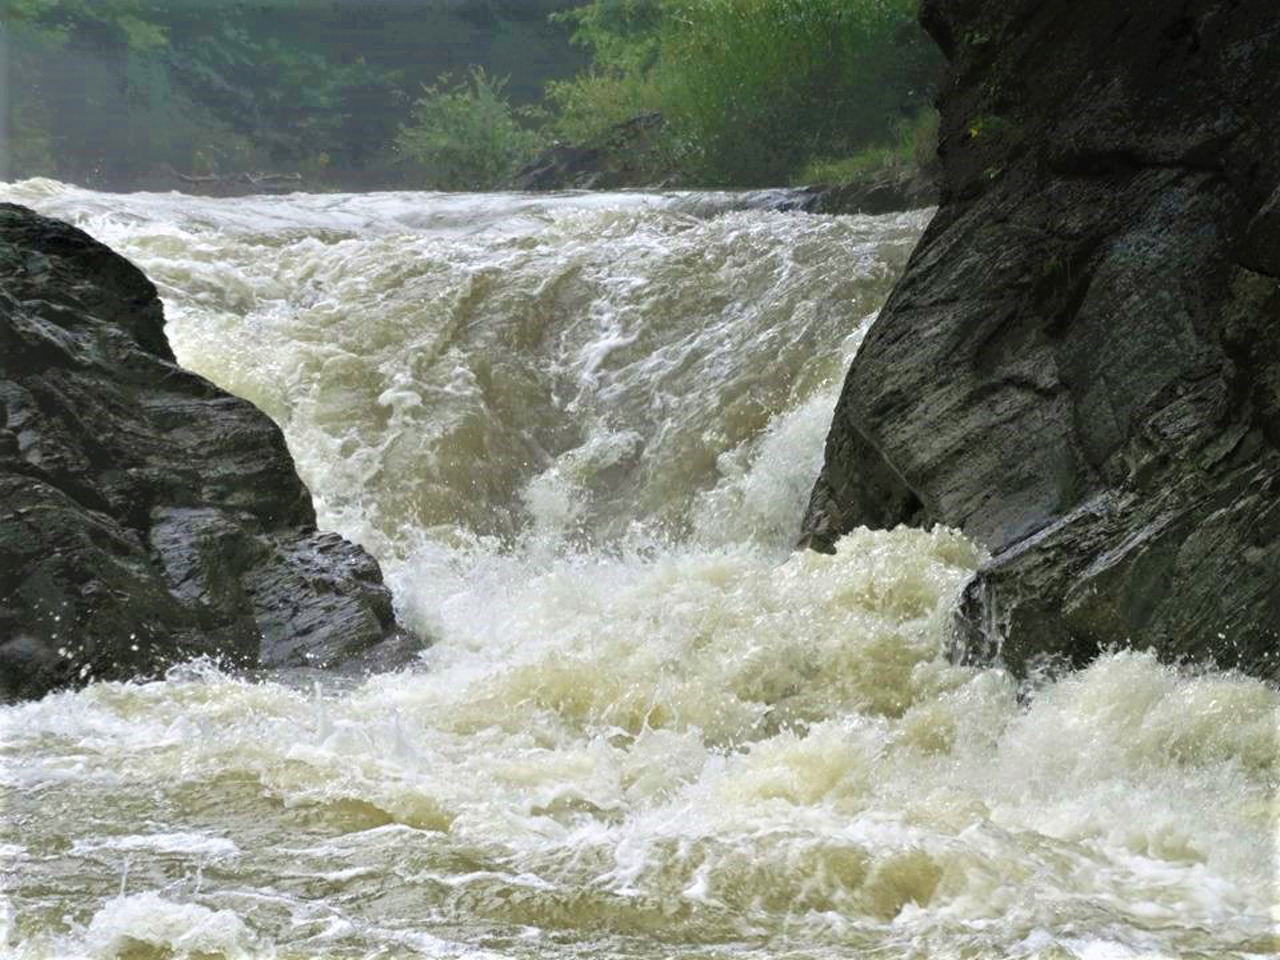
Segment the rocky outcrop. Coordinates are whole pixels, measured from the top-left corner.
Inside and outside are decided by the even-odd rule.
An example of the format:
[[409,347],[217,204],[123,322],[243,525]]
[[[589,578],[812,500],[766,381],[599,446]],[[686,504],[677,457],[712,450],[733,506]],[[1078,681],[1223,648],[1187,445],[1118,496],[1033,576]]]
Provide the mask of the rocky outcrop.
[[1015,669],[1044,654],[1080,664],[1108,644],[1130,644],[1280,678],[1280,111],[1280,7],[1268,0],[923,0],[920,16],[951,62],[941,99],[942,206],[848,374],[804,527],[808,543],[822,549],[851,527],[940,522],[962,528],[992,551],[964,599],[958,632],[964,653],[989,656],[996,648]]
[[592,142],[583,144],[555,144],[516,174],[511,185],[515,190],[534,191],[581,189],[608,190],[635,187],[658,187],[674,185],[681,177],[660,145],[665,126],[661,113],[650,112],[638,115],[614,126]]
[[333,534],[316,532],[312,500],[297,476],[279,430],[262,412],[176,365],[165,336],[163,310],[154,287],[135,267],[80,231],[17,206],[0,204],[0,699],[31,696],[89,679],[145,676],[192,655],[211,654],[230,664],[264,667],[351,664],[367,657],[386,664],[409,656],[415,641],[398,628],[377,564],[366,552]]
[[806,212],[834,215],[878,215],[924,208],[937,204],[939,189],[935,170],[931,168],[878,172],[850,183],[834,185],[818,185],[806,189],[812,199],[803,206]]

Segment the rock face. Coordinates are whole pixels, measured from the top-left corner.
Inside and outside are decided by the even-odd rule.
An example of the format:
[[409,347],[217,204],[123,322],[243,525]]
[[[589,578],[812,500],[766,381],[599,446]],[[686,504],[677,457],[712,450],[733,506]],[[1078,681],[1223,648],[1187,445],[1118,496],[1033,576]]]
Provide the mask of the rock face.
[[151,283],[135,267],[80,231],[17,206],[0,204],[0,699],[31,696],[93,678],[140,677],[193,655],[214,654],[233,664],[254,666],[331,665],[367,656],[391,661],[410,652],[414,641],[397,627],[378,565],[366,552],[333,534],[317,533],[310,496],[296,474],[279,429],[262,412],[176,365],[164,334],[162,306]]
[[805,523],[806,540],[820,550],[852,527],[940,522],[965,529],[993,554],[966,593],[958,631],[964,652],[989,655],[996,646],[1014,669],[1043,654],[1082,663],[1107,644],[1131,644],[1280,677],[1280,110],[1280,6],[1269,0],[923,0],[920,16],[951,62],[941,98],[943,205],[849,372]]

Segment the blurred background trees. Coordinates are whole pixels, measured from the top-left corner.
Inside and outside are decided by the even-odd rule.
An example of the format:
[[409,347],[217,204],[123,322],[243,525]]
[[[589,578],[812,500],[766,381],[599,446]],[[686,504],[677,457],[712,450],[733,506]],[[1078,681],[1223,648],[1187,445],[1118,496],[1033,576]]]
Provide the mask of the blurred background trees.
[[44,175],[88,185],[120,188],[143,184],[166,167],[191,176],[269,170],[305,173],[308,181],[355,188],[413,184],[414,171],[401,164],[394,141],[424,89],[447,71],[464,78],[470,65],[481,64],[493,77],[508,78],[504,93],[521,103],[537,102],[548,79],[571,76],[587,62],[548,15],[569,5],[563,0],[252,0],[11,0],[0,8],[0,39],[7,62],[4,73],[5,119],[1,177]]
[[0,47],[4,58],[0,177],[14,179],[40,175],[107,189],[170,188],[175,178],[211,178],[249,172],[301,172],[309,189],[438,188],[499,188],[549,144],[600,144],[629,149],[609,133],[641,114],[661,116],[655,163],[666,183],[725,186],[773,184],[813,177],[857,176],[928,153],[930,86],[939,61],[914,19],[916,0],[300,0],[210,3],[202,0],[10,0],[0,11]]
[[628,116],[649,110],[663,114],[670,152],[691,180],[712,185],[761,185],[788,182],[811,163],[849,157],[870,149],[891,146],[912,152],[922,113],[931,113],[932,82],[941,64],[935,49],[915,20],[917,0],[597,0],[556,17],[574,26],[573,41],[592,52],[592,66],[571,81],[551,82],[548,93],[558,109],[557,127],[569,139],[589,139]]

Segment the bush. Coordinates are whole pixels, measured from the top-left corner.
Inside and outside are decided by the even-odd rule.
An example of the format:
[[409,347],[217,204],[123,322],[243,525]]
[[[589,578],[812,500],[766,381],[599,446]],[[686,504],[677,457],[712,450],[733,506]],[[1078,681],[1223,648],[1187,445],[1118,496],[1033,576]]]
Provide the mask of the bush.
[[796,185],[816,185],[841,186],[884,177],[906,176],[930,170],[937,162],[938,113],[933,107],[921,109],[914,118],[899,124],[896,141],[892,144],[868,147],[844,157],[832,158],[827,157],[810,160],[793,180]]
[[592,144],[621,124],[643,114],[661,111],[662,101],[651,74],[635,70],[623,72],[596,69],[571,81],[553,81],[547,85],[547,98],[556,111],[554,126],[556,134],[566,141],[576,144]]
[[565,17],[576,25],[574,40],[594,51],[594,68],[574,81],[557,85],[550,93],[562,112],[558,127],[566,135],[581,138],[641,112],[660,111],[691,175],[709,185],[760,185],[785,181],[810,158],[847,156],[868,146],[894,143],[902,123],[927,102],[938,56],[915,20],[916,0],[597,0]]
[[596,0],[589,5],[553,15],[551,21],[571,24],[573,42],[590,50],[592,58],[591,68],[572,80],[551,82],[547,86],[547,100],[556,107],[555,131],[564,139],[577,143],[590,143],[619,125],[641,114],[661,111],[662,102],[652,69],[657,61],[662,10],[661,0]]
[[504,94],[506,79],[491,77],[479,66],[472,66],[465,79],[455,82],[446,73],[414,104],[411,121],[400,129],[396,142],[400,155],[419,169],[423,186],[445,190],[481,190],[502,187],[519,168],[531,160],[544,146],[547,138],[539,131],[525,125],[536,118],[531,111],[514,110]]
[[917,95],[911,79],[924,35],[914,27],[914,0],[671,0],[669,16],[678,26],[663,36],[663,71],[667,76],[667,116],[701,146],[705,173],[712,179],[745,183],[778,183],[803,160],[815,154],[845,152],[863,145],[888,140]]

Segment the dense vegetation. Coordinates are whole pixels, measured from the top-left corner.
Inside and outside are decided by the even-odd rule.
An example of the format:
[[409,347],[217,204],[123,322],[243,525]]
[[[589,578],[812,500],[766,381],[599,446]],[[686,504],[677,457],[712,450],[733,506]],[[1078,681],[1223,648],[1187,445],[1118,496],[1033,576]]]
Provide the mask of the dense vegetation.
[[397,148],[406,161],[415,164],[423,179],[435,188],[450,190],[483,189],[501,185],[548,144],[544,133],[534,125],[543,116],[537,107],[513,108],[505,94],[507,79],[492,76],[480,66],[472,66],[464,80],[454,83],[449,75],[442,75],[438,82],[425,88],[423,95],[415,102],[410,120],[402,127],[396,139]]
[[547,79],[570,76],[586,62],[569,44],[565,27],[548,22],[548,15],[571,5],[569,0],[289,0],[10,0],[0,6],[1,49],[7,52],[7,150],[0,150],[0,177],[48,175],[75,182],[112,187],[169,184],[168,168],[191,177],[254,171],[303,172],[309,183],[354,187],[423,184],[427,179],[393,147],[399,128],[409,119],[414,99],[444,71],[464,75],[470,63],[484,64],[494,76],[511,78],[506,91],[518,102],[537,102]]
[[841,157],[913,136],[919,112],[927,109],[937,64],[932,46],[915,22],[916,0],[598,0],[558,17],[575,25],[574,41],[593,52],[592,68],[573,81],[551,84],[550,95],[559,107],[558,127],[568,138],[588,140],[629,116],[648,110],[660,113],[667,123],[667,150],[679,168],[699,182],[722,184],[765,184],[785,181],[811,161]]
[[577,0],[256,0],[252,3],[209,3],[196,0],[11,0],[0,19],[8,62],[7,150],[0,150],[0,177],[43,175],[105,187],[172,186],[174,180],[266,171],[302,173],[311,187],[433,186],[450,190],[499,186],[552,142],[632,146],[609,133],[638,115],[662,118],[640,177],[689,184],[752,185],[818,178],[852,178],[905,163],[928,151],[930,84],[937,65],[931,46],[914,22],[915,0]]

